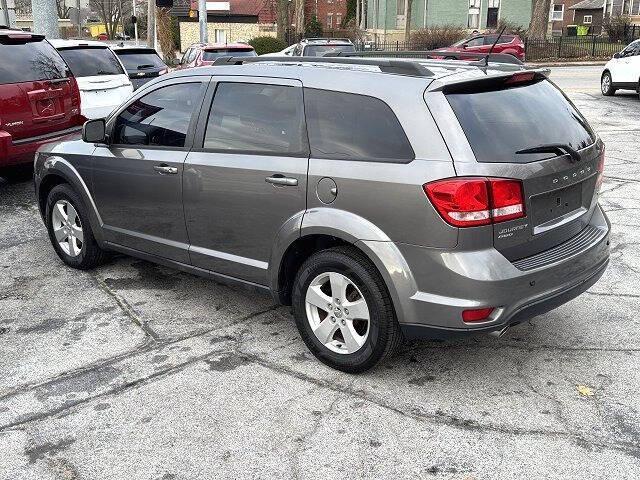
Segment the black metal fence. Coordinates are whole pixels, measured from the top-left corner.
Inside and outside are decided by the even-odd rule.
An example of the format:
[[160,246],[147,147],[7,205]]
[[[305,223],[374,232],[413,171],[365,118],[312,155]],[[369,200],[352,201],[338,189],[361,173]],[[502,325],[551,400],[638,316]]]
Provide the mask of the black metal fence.
[[[553,59],[609,58],[621,50],[629,43],[640,36],[639,28],[635,37],[631,36],[618,42],[613,42],[609,38],[601,36],[557,37],[552,37],[541,40],[524,39],[526,60],[532,62]],[[418,42],[391,41],[380,42],[355,42],[357,51],[390,51],[394,52],[427,50],[435,48]]]

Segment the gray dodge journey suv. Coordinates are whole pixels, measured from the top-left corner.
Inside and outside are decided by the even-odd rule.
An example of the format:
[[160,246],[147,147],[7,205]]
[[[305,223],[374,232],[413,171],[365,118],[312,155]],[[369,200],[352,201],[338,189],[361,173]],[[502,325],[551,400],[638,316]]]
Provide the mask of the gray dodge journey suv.
[[219,59],[215,66],[175,72],[146,84],[108,118],[85,123],[82,140],[52,144],[38,151],[35,162],[35,183],[40,209],[55,251],[69,267],[91,269],[104,260],[107,251],[115,251],[220,280],[270,291],[276,300],[292,307],[299,332],[310,350],[325,364],[347,372],[365,371],[393,351],[403,338],[436,338],[481,332],[500,334],[510,326],[557,307],[580,294],[596,282],[608,265],[610,225],[597,200],[603,176],[604,146],[577,109],[546,76],[546,72],[506,64],[456,61],[337,58],[258,58]]

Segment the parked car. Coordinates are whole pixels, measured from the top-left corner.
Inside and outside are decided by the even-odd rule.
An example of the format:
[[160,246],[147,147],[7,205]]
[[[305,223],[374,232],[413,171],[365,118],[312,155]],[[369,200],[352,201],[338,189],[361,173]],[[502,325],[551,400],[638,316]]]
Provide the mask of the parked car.
[[44,143],[57,140],[72,135],[79,135],[84,119],[81,115],[80,95],[76,81],[62,58],[43,36],[19,30],[0,29],[0,168],[23,163],[32,163],[36,149]]
[[133,87],[124,67],[116,55],[105,43],[81,40],[51,40],[52,45],[57,49],[71,70],[77,80],[81,97],[82,115],[89,119],[106,117],[118,106],[132,94]]
[[355,47],[351,41],[351,40],[344,38],[305,38],[296,44],[291,54],[293,56],[303,56],[320,57],[343,52],[348,53],[355,52]]
[[262,56],[290,56],[292,55],[295,48],[296,48],[297,44],[294,44],[278,52],[269,53],[261,55]]
[[159,56],[155,49],[146,47],[128,46],[114,46],[113,50],[116,54],[124,66],[135,90],[149,81],[168,72],[168,67]]
[[[462,40],[448,47],[437,49],[437,51],[457,53],[488,54],[492,46],[498,38],[498,34],[479,34],[468,39]],[[520,37],[516,35],[502,35],[493,49],[492,53],[510,54],[521,61],[525,61],[525,48],[524,43]],[[461,56],[460,59],[464,60],[475,59],[475,55],[470,57]],[[443,58],[448,59],[447,55],[443,55]]]
[[244,43],[216,44],[205,44],[197,43],[192,45],[185,51],[177,69],[182,69],[210,65],[218,58],[226,56],[240,57],[245,56],[258,56],[252,46]]
[[605,66],[601,78],[601,90],[603,95],[607,96],[614,95],[617,90],[631,90],[640,93],[640,40],[636,40],[630,44],[620,52],[615,54],[611,60]]
[[107,120],[86,122],[82,140],[43,147],[36,160],[35,187],[42,215],[56,254],[71,268],[90,269],[102,262],[108,249],[257,290],[270,291],[277,301],[292,306],[298,330],[308,347],[323,363],[348,372],[364,371],[392,352],[403,338],[436,338],[485,332],[500,334],[509,327],[554,308],[579,295],[597,281],[609,262],[609,223],[597,200],[604,170],[604,145],[577,109],[546,76],[546,71],[492,63],[481,69],[470,62],[457,62],[455,71],[441,67],[447,62],[344,58],[320,58],[310,62],[283,63],[268,60],[176,71],[149,82]]

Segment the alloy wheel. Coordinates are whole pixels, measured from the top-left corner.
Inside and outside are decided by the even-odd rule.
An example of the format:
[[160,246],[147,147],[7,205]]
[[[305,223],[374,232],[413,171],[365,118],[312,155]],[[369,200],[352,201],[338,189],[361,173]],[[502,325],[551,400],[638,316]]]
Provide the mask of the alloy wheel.
[[307,320],[317,339],[328,349],[338,354],[351,354],[359,350],[364,344],[368,337],[370,329],[370,313],[365,299],[358,287],[347,277],[337,272],[326,272],[315,277],[308,287],[305,298],[305,305]]
[[602,93],[606,94],[609,90],[611,86],[611,79],[609,75],[605,74],[602,78],[601,87]]
[[76,210],[71,203],[65,200],[58,200],[54,206],[52,214],[52,227],[57,242],[61,249],[68,255],[72,257],[77,257],[81,253],[83,246],[84,238],[81,220]]

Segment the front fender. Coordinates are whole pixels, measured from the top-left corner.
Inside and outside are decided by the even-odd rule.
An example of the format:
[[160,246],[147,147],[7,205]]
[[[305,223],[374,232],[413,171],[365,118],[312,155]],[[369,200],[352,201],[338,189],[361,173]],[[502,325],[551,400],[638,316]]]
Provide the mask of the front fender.
[[104,241],[102,232],[103,222],[93,198],[85,181],[71,162],[56,154],[48,156],[44,155],[37,155],[34,166],[34,183],[36,196],[42,219],[46,224],[44,204],[46,206],[46,199],[40,197],[45,193],[41,191],[43,185],[46,185],[53,180],[53,176],[57,177],[54,183],[60,183],[58,179],[68,183],[81,198],[87,210],[87,213],[93,234],[99,245],[102,246]]

